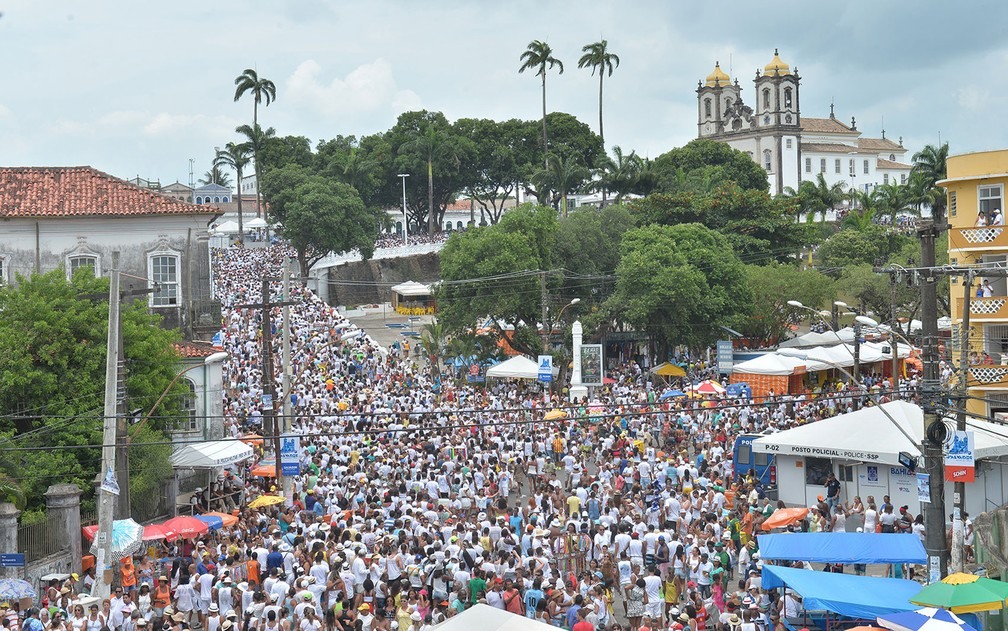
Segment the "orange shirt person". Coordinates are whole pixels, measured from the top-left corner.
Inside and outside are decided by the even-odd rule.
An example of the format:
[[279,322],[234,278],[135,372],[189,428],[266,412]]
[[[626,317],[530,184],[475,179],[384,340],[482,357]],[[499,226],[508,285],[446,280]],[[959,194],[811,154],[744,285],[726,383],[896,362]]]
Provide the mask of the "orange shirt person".
[[137,577],[136,570],[131,557],[127,556],[120,561],[121,566],[120,575],[121,584],[125,592],[135,591],[137,587]]

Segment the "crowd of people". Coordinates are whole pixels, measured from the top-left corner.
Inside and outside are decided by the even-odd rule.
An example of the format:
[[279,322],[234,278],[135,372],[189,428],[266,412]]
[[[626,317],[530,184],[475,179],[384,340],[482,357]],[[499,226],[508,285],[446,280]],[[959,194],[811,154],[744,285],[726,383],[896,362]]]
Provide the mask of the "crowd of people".
[[[684,398],[660,399],[661,390],[635,362],[609,370],[616,383],[574,404],[539,388],[512,383],[456,384],[439,378],[437,367],[397,346],[385,349],[302,286],[291,290],[291,358],[288,366],[276,365],[277,393],[282,369],[291,376],[292,431],[301,436],[302,473],[290,480],[283,504],[256,509],[236,505],[237,524],[197,538],[164,542],[129,562],[133,581],[118,579],[113,597],[86,609],[69,605],[92,577],[54,585],[38,624],[59,631],[182,631],[422,631],[482,603],[573,631],[679,629],[693,631],[783,631],[783,620],[799,616],[800,598],[793,593],[761,590],[759,549],[755,534],[776,508],[752,471],[735,471],[731,455],[738,434],[780,430],[852,409],[859,399],[841,388],[825,397],[779,397],[759,404],[722,397],[705,402]],[[262,277],[277,276],[291,251],[277,247],[214,251],[214,277],[224,308],[224,409],[229,434],[235,437],[262,427],[261,311],[239,305],[258,302]],[[872,508],[839,501],[828,485],[814,528],[822,531],[864,529]],[[251,476],[247,467],[235,467],[221,475],[244,488],[246,499],[283,492],[275,479]],[[280,310],[271,318],[279,332]]]
[[[446,242],[451,235],[453,231],[439,231],[432,235],[425,230],[415,233],[412,233],[407,236],[408,241],[407,245],[430,244]],[[388,248],[401,247],[404,245],[403,238],[400,234],[390,233],[383,233],[376,238],[375,248]]]

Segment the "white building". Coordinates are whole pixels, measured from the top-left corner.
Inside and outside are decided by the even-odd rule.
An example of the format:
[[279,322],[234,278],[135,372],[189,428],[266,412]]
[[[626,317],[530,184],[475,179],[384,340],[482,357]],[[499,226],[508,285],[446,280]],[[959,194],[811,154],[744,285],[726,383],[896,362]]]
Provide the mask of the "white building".
[[876,186],[891,183],[904,184],[912,167],[904,162],[907,151],[901,144],[885,138],[884,130],[881,138],[863,138],[852,116],[850,126],[837,119],[831,105],[829,118],[802,117],[800,109],[800,75],[774,52],[774,57],[755,78],[755,109],[744,103],[738,79],[733,79],[716,64],[712,73],[698,85],[698,137],[721,141],[748,154],[766,170],[771,194],[779,194],[787,188],[796,190],[802,180],[814,181],[821,173],[828,184],[844,181],[849,187],[868,192]]

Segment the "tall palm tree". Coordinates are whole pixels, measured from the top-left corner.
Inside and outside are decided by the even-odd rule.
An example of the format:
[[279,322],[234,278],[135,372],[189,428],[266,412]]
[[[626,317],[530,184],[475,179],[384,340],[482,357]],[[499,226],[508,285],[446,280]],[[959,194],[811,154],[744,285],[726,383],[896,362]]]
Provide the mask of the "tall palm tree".
[[879,212],[890,217],[891,224],[895,225],[897,215],[910,207],[906,186],[891,183],[881,185],[875,188],[873,192],[876,198]]
[[620,63],[620,58],[615,54],[607,51],[607,40],[603,40],[586,45],[582,49],[583,53],[578,63],[579,68],[591,67],[593,76],[597,68],[599,76],[599,135],[605,147],[603,127],[603,79],[606,74],[611,77],[614,70]]
[[539,190],[553,190],[559,197],[560,209],[563,217],[568,217],[567,196],[579,189],[590,175],[589,170],[584,166],[570,153],[566,156],[550,153],[547,157],[547,167],[532,176],[533,182]]
[[931,206],[934,225],[942,227],[945,223],[946,198],[944,190],[935,183],[946,177],[946,164],[949,151],[948,142],[939,146],[928,145],[913,155],[913,165],[911,176],[917,175],[916,183],[920,188],[919,195]]
[[[237,127],[236,131],[246,137],[247,143],[252,152],[254,163],[254,170],[256,177],[256,197],[257,207],[256,211],[257,217],[267,218],[261,202],[261,166],[258,156],[260,151],[270,139],[275,138],[275,130],[271,127],[264,131],[257,123],[252,126],[242,125]],[[241,185],[239,181],[239,190]]]
[[[563,62],[553,56],[552,48],[545,42],[538,40],[534,40],[528,44],[527,50],[521,54],[520,59],[523,62],[519,69],[519,74],[527,70],[535,70],[537,76],[541,76],[542,88],[542,108],[543,148],[544,156],[548,155],[548,141],[546,121],[546,80],[547,70],[557,66],[561,75],[564,70]],[[545,161],[548,168],[548,156]]]
[[437,157],[450,153],[452,149],[451,145],[447,143],[447,134],[432,125],[428,125],[425,129],[414,133],[411,139],[403,144],[400,148],[401,151],[411,152],[419,155],[427,162],[428,196],[428,228],[430,236],[436,233],[434,219],[435,215],[433,203],[433,160]]
[[261,102],[268,106],[271,102],[275,101],[276,95],[276,89],[275,85],[271,80],[258,76],[256,69],[247,69],[235,79],[235,84],[236,88],[233,101],[238,102],[243,95],[247,93],[252,94],[254,100],[253,117],[253,125],[257,125],[258,121],[257,116],[258,106]]
[[597,173],[598,179],[593,185],[594,189],[602,191],[603,195],[602,205],[606,206],[606,192],[611,191],[616,193],[615,203],[620,205],[625,195],[637,189],[644,166],[644,161],[633,151],[625,155],[619,145],[613,147],[613,155],[602,157]]
[[221,186],[229,187],[231,184],[230,176],[214,164],[198,181],[200,184],[206,185],[215,184]]
[[243,242],[244,238],[243,225],[243,217],[241,183],[243,171],[248,165],[251,160],[251,149],[247,143],[240,143],[228,142],[223,150],[218,150],[214,163],[215,168],[227,167],[234,170],[239,184],[237,194],[239,242]]

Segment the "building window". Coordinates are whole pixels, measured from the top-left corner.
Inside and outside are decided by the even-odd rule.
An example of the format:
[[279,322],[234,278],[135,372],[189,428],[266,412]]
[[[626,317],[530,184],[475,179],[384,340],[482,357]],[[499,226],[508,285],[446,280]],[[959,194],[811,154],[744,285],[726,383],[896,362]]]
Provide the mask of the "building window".
[[956,192],[951,190],[949,193],[949,203],[948,201],[949,215],[951,217],[955,217],[957,213],[957,209]]
[[456,227],[458,230],[462,230],[463,228],[463,223],[462,221],[458,221]]
[[894,154],[890,154],[889,159],[891,161],[895,161],[895,156]]
[[182,403],[183,412],[186,417],[179,428],[180,431],[184,431],[193,432],[198,430],[197,409],[197,400],[195,383],[189,379],[185,379],[185,382],[188,387],[188,392],[183,396]]
[[7,284],[7,279],[9,271],[9,267],[8,258],[0,254],[0,287],[1,287]]
[[827,159],[824,158],[820,159],[820,173],[825,173],[826,171],[826,160]]
[[839,159],[835,159],[835,173],[837,174],[841,174],[841,160]]
[[792,139],[788,138],[787,140],[786,138],[786,148],[788,149],[792,149]]
[[855,175],[855,164],[854,159],[850,159],[849,162],[849,173],[850,177],[854,177]]
[[890,174],[887,173],[883,174],[883,181],[884,185],[888,185],[889,183],[889,175]]
[[864,161],[863,159],[863,170],[864,174],[869,174],[869,160],[865,159]]
[[770,91],[768,88],[764,88],[763,93],[763,105],[764,109],[770,109]]
[[179,256],[175,254],[159,254],[149,256],[149,277],[152,283],[157,283],[151,299],[151,307],[167,307],[176,306],[179,302]]
[[784,105],[785,109],[791,109],[792,105],[792,88],[788,87],[784,89]]
[[763,152],[765,168],[768,172],[771,171],[772,166],[771,161],[771,155],[772,157],[771,151],[768,149]]
[[98,264],[98,257],[91,255],[73,255],[68,258],[67,269],[68,277],[71,279],[78,269],[86,267],[90,268],[92,273],[96,277],[100,275]]
[[854,466],[850,465],[838,465],[839,474],[838,478],[840,482],[853,482],[855,478],[854,477]]
[[452,230],[452,223],[451,221],[447,221],[445,225],[445,230],[449,232]]
[[1002,189],[1001,185],[983,185],[978,188],[979,211],[984,214],[989,219],[994,210],[1003,211],[1002,196]]
[[907,175],[904,173],[902,173],[901,176],[900,181],[901,179],[901,184],[905,184]]
[[806,158],[805,161],[805,170],[807,173],[811,173],[812,167],[812,165],[811,158]]
[[704,102],[704,113],[706,118],[710,118],[712,114],[711,113],[712,110],[711,105],[711,99],[707,98]]

